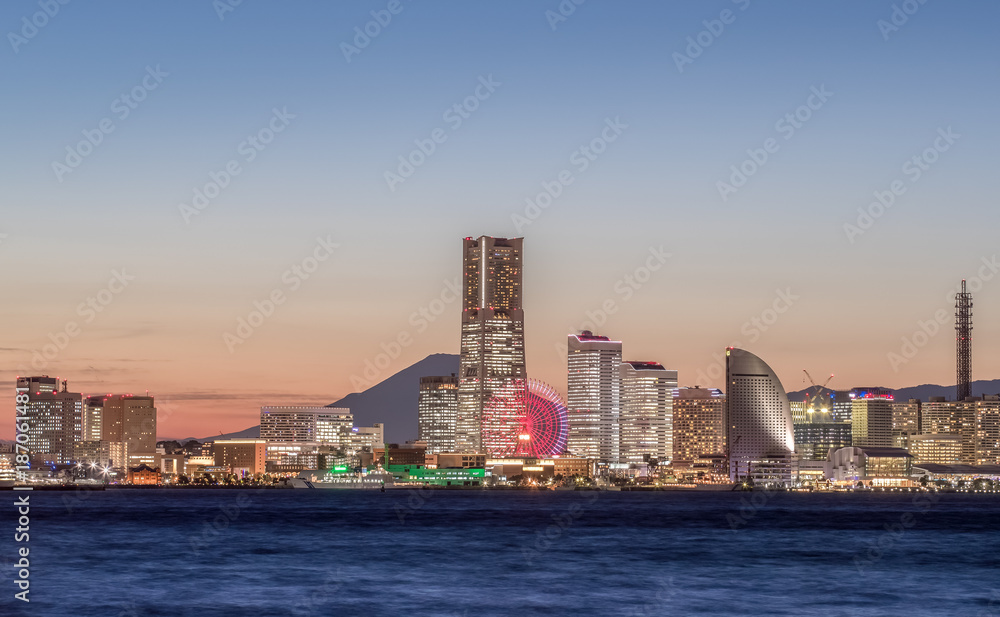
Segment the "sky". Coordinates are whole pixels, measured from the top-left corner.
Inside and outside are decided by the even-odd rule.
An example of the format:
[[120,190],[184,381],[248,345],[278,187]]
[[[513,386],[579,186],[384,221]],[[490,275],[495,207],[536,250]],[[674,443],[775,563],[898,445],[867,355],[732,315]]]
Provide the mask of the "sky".
[[[524,294],[528,373],[566,392],[565,335],[584,327],[623,341],[626,360],[658,361],[678,371],[680,384],[723,387],[724,347],[740,346],[766,359],[790,391],[805,387],[803,369],[836,388],[954,383],[953,292],[964,277],[975,295],[974,378],[1000,378],[999,284],[996,204],[1000,41],[993,31],[1000,5],[985,1],[645,1],[367,2],[11,2],[0,4],[2,218],[0,222],[0,367],[6,387],[24,373],[58,375],[83,394],[151,392],[158,400],[160,437],[208,436],[253,426],[264,404],[326,404],[381,380],[432,353],[458,353],[460,306],[452,290],[461,272],[461,239],[468,236],[524,237]],[[1,423],[0,437],[13,437],[13,423]]]

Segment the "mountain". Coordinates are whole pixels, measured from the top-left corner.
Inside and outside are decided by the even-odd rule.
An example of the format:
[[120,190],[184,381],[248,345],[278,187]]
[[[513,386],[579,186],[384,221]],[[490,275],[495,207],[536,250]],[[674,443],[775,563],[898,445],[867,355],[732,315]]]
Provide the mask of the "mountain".
[[374,423],[384,423],[386,431],[385,438],[388,443],[400,443],[417,438],[417,409],[420,377],[429,376],[445,376],[459,373],[459,354],[433,354],[397,373],[363,392],[350,394],[328,407],[348,407],[354,416],[355,426],[370,426]]
[[183,444],[192,439],[202,442],[229,439],[256,439],[260,437],[260,426],[256,425],[240,431],[202,438],[191,438],[175,440]]
[[[917,386],[901,388],[894,390],[894,399],[899,400],[907,400],[911,398],[916,398],[926,402],[931,396],[940,396],[950,400],[955,399],[956,386],[945,386],[933,384],[926,384]],[[975,396],[986,394],[1000,394],[1000,379],[996,380],[982,380],[974,381],[972,385],[972,391]],[[794,401],[802,401],[807,393],[811,393],[815,390],[811,387],[804,390],[788,392],[789,400]],[[828,394],[833,391],[824,387]]]

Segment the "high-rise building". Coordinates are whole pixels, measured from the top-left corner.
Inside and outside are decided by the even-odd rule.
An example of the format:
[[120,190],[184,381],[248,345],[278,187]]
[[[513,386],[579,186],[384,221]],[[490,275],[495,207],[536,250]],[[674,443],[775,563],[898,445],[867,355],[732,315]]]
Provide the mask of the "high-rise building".
[[[104,395],[100,410],[101,441],[116,443],[124,443],[127,453],[127,461],[115,459],[115,467],[134,467],[142,464],[156,466],[156,443],[157,423],[156,410],[153,396],[115,395]],[[88,397],[88,408],[91,402],[96,397]]]
[[[483,411],[497,393],[509,391],[513,387],[527,387],[524,339],[524,317],[522,303],[522,254],[523,238],[496,238],[483,236],[477,239],[467,238],[463,239],[463,298],[460,349],[460,366],[458,399],[459,409],[456,424],[456,449],[463,452],[484,452],[491,455],[491,448],[502,444],[485,443],[483,437]],[[512,427],[516,431],[520,421],[516,407],[508,406],[509,418],[492,418],[498,427]],[[511,437],[498,431],[487,431],[487,439],[505,443]]]
[[620,365],[621,384],[620,441],[619,462],[624,464],[641,463],[655,457],[660,463],[667,464],[671,461],[673,453],[673,435],[672,414],[673,392],[677,387],[677,370],[666,370],[660,363],[627,361]]
[[920,421],[921,403],[920,399],[910,399],[906,402],[895,401],[891,404],[892,412],[892,425],[893,447],[908,448],[908,441],[909,437],[920,433]]
[[985,396],[980,400],[976,400],[976,410],[977,430],[976,441],[977,445],[976,464],[983,465],[1000,465],[1000,397],[995,396]]
[[807,403],[804,401],[790,401],[790,407],[793,420],[793,424],[805,423],[809,421],[807,411]]
[[81,441],[100,441],[102,438],[102,417],[104,401],[105,396],[87,396],[83,402],[83,406],[81,428]]
[[922,404],[921,413],[921,433],[927,435],[955,435],[961,438],[962,454],[959,463],[964,464],[975,464],[977,458],[977,402],[973,400],[953,401],[945,401],[943,397],[931,397],[927,402]]
[[837,450],[852,445],[852,423],[832,423],[809,422],[794,425],[795,443],[796,452],[805,460],[827,460],[831,449]]
[[432,454],[443,452],[454,452],[456,447],[455,438],[458,409],[458,378],[453,374],[449,376],[437,376],[421,377],[419,385],[418,412],[418,439],[427,442],[427,453]]
[[216,466],[228,467],[231,473],[241,476],[251,476],[266,472],[266,439],[230,439],[228,440],[215,440],[214,445],[214,462]]
[[385,442],[384,437],[384,424],[380,423],[375,423],[370,427],[353,427],[350,431],[345,446],[347,455],[352,457],[361,452],[366,452],[370,453],[374,452],[375,448],[383,446]]
[[859,447],[893,447],[893,395],[891,389],[879,387],[865,387],[852,389],[852,446]]
[[353,416],[348,408],[319,407],[309,406],[262,406],[260,413],[260,438],[267,441],[282,442],[313,442],[326,445],[343,446],[349,432],[353,425]]
[[832,401],[832,421],[838,423],[850,423],[852,420],[852,402],[851,391],[847,390],[838,390],[833,392]]
[[24,426],[27,437],[27,447],[32,464],[51,463],[60,464],[73,462],[75,444],[82,434],[82,394],[67,392],[67,381],[45,376],[18,377],[16,383],[18,427]]
[[774,484],[787,484],[791,483],[794,448],[794,434],[790,406],[785,389],[772,369],[759,357],[742,349],[728,348],[726,359],[727,394],[726,399],[726,420],[730,475],[732,481],[750,477],[755,483]]
[[722,455],[725,450],[725,398],[720,389],[694,388],[681,388],[674,391],[672,407],[673,445],[672,465],[676,468],[691,468],[697,460],[707,456]]
[[568,450],[579,457],[617,463],[619,459],[620,435],[619,429],[622,350],[622,343],[584,330],[581,334],[568,336],[567,356],[568,366],[567,391],[567,404],[569,420]]

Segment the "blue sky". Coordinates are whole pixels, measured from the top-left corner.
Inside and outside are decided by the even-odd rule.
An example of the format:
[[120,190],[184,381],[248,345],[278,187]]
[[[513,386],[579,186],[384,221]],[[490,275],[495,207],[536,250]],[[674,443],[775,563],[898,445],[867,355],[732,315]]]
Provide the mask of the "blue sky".
[[[953,380],[951,332],[934,336],[901,366],[888,357],[946,302],[946,292],[995,254],[998,72],[997,4],[988,2],[584,2],[553,28],[547,15],[559,2],[438,3],[402,0],[399,11],[348,63],[342,48],[390,2],[274,3],[247,0],[220,19],[211,2],[68,3],[25,41],[16,42],[24,22],[40,11],[38,2],[10,1],[0,6],[0,70],[5,84],[0,161],[5,187],[0,249],[4,285],[17,300],[4,306],[5,370],[17,372],[74,314],[74,306],[104,285],[112,268],[132,268],[138,281],[47,367],[97,389],[98,374],[120,387],[169,393],[240,421],[263,402],[303,397],[337,400],[384,343],[412,327],[407,318],[459,274],[460,238],[470,235],[524,236],[529,372],[564,391],[566,371],[554,347],[609,298],[620,305],[600,329],[626,342],[626,355],[667,363],[686,384],[709,372],[717,349],[737,341],[766,358],[795,390],[803,367],[843,375],[842,388],[862,382],[901,386]],[[335,255],[232,354],[221,337],[328,233],[340,244]],[[985,319],[1000,300],[1000,282],[992,278],[977,293],[976,377],[996,378],[999,329]],[[453,304],[386,369],[396,371],[429,353],[458,351],[458,307]],[[185,222],[178,209],[232,160],[242,170],[206,209]],[[384,176],[437,128],[447,137],[411,176],[390,191]],[[52,166],[106,117],[115,127],[60,183]],[[852,236],[843,228],[897,179],[906,190],[863,234]],[[672,256],[625,303],[614,284],[643,264],[650,249],[661,247]],[[771,137],[778,147],[745,183],[724,201],[717,186]],[[511,219],[566,169],[573,179],[547,209],[519,231]],[[790,286],[801,299],[751,342],[741,330]],[[570,158],[615,119],[628,127],[583,171]],[[958,136],[915,181],[901,169],[949,127]],[[268,125],[276,108],[295,117],[249,162],[239,145]],[[787,140],[775,124],[808,102],[813,87],[833,93]],[[674,57],[725,11],[729,22],[681,72]],[[167,75],[122,119],[113,102],[157,68]],[[454,129],[443,113],[475,93],[482,78],[500,84]],[[884,37],[878,21],[891,22],[894,6],[912,12]]]

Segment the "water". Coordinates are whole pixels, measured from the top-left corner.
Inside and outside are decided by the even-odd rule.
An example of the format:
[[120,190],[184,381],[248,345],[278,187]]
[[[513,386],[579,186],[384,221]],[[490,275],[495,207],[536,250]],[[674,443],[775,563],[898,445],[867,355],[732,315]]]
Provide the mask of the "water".
[[[31,493],[31,604],[14,601],[13,568],[7,566],[0,614],[65,617],[317,615],[322,616],[445,616],[792,615],[796,616],[939,615],[1000,616],[1000,495],[942,494],[932,502],[926,494],[811,494],[410,491],[364,492],[329,490],[113,490],[97,493]],[[5,516],[3,558],[13,557],[13,515]]]

